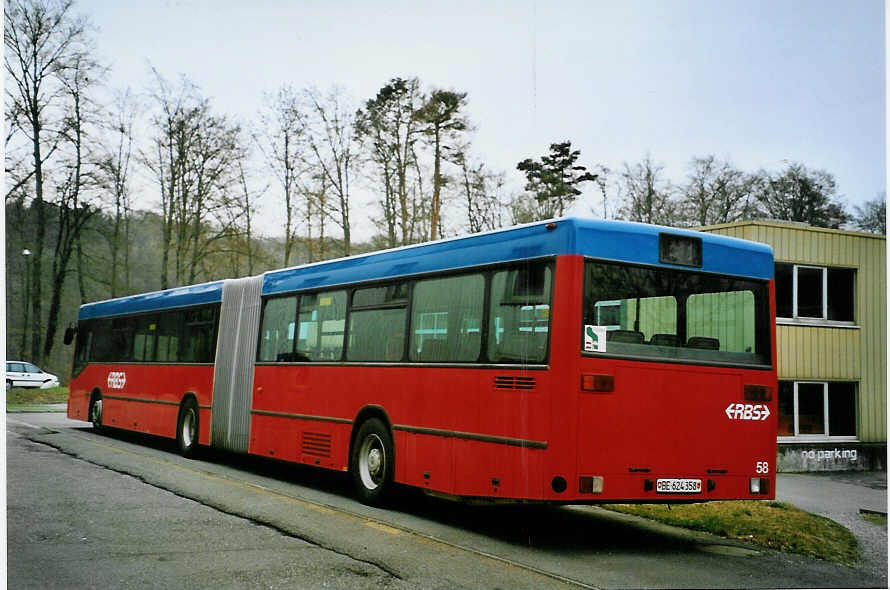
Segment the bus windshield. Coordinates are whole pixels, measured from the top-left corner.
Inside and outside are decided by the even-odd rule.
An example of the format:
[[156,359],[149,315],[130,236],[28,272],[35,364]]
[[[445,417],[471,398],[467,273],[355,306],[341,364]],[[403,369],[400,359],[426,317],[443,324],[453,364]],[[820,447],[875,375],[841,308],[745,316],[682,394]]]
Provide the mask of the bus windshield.
[[[591,354],[692,363],[771,366],[770,341],[769,282],[697,272],[591,261],[585,264],[583,327],[582,334],[586,335],[581,348]],[[595,338],[597,346],[590,345]]]

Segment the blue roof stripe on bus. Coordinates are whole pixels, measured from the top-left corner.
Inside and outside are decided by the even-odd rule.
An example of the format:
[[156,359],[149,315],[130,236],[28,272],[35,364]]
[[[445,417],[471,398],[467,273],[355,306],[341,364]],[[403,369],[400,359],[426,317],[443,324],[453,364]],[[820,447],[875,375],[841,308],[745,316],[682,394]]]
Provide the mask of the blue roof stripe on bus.
[[660,264],[659,259],[658,236],[662,232],[700,237],[703,243],[703,271],[765,279],[773,277],[773,256],[770,246],[719,235],[627,222],[565,218],[556,221],[556,228],[548,231],[546,222],[425,244],[265,273],[262,293],[266,295],[379,279],[384,279],[562,254],[576,254],[603,259],[686,269],[690,267]]
[[305,289],[442,271],[524,259],[551,256],[567,252],[572,226],[560,224],[554,231],[547,231],[544,225],[537,224],[514,228],[509,230],[480,234],[345,258],[339,260],[265,273],[262,294],[268,295]]
[[659,262],[659,234],[664,233],[692,236],[702,239],[703,246],[701,271],[765,279],[773,279],[774,269],[773,253],[770,245],[709,233],[629,222],[594,220],[571,220],[576,222],[577,240],[576,253],[592,257],[674,268],[690,268],[683,266],[664,264]]
[[[549,256],[575,254],[601,259],[684,269],[689,267],[660,264],[657,238],[661,232],[699,237],[703,244],[702,271],[771,280],[774,271],[772,250],[769,246],[719,235],[636,223],[572,218],[563,218],[495,231],[279,270],[265,273],[262,292],[263,296],[380,279],[385,279]],[[79,320],[138,313],[220,302],[223,280],[208,283],[87,304],[80,307]],[[550,223],[555,223],[554,229],[546,229]]]
[[78,319],[83,320],[105,317],[149,312],[164,309],[178,308],[211,303],[217,303],[221,301],[223,280],[191,286],[179,287],[166,290],[86,304],[80,307]]

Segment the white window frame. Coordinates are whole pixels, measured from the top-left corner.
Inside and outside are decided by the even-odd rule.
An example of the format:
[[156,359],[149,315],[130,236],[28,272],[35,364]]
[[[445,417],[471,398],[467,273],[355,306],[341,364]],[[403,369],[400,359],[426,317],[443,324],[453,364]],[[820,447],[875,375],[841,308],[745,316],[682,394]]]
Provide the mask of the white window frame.
[[[856,289],[855,278],[853,287],[854,291],[854,321],[828,320],[828,273],[829,267],[817,265],[797,264],[780,261],[776,261],[780,263],[792,265],[792,317],[776,316],[776,323],[780,325],[797,325],[826,326],[857,329],[861,328],[856,324],[855,293]],[[800,268],[820,270],[822,275],[822,313],[821,317],[800,316],[798,308],[798,272]],[[857,273],[853,276],[858,276],[858,269],[852,268]]]
[[[858,436],[830,436],[830,419],[829,408],[828,381],[799,381],[795,380],[793,383],[793,412],[794,436],[778,436],[778,442],[783,443],[824,441],[839,442],[853,442],[858,441]],[[818,385],[822,385],[823,424],[824,430],[824,434],[800,434],[799,429],[799,384]],[[853,403],[855,407],[857,397],[854,393]],[[856,429],[858,433],[858,419]],[[855,391],[858,391],[858,386]]]

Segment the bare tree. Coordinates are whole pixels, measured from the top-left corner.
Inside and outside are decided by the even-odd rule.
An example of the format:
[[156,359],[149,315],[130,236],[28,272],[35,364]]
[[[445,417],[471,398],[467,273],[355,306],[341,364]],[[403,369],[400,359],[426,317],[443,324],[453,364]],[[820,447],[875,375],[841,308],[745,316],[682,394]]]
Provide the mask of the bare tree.
[[686,185],[682,187],[683,201],[680,207],[685,222],[691,225],[707,225],[732,222],[744,218],[752,218],[757,215],[756,204],[753,193],[755,181],[751,176],[734,167],[728,162],[718,160],[713,154],[703,157],[693,158],[690,164],[690,173]]
[[675,224],[676,214],[676,205],[672,198],[673,188],[669,182],[663,178],[663,166],[657,165],[651,160],[651,155],[647,154],[643,161],[633,166],[624,163],[624,169],[620,175],[619,181],[619,193],[624,201],[618,213],[622,218],[632,221],[655,224],[670,225]]
[[239,152],[238,138],[241,128],[224,116],[211,114],[208,110],[201,120],[193,157],[192,181],[195,188],[188,204],[183,203],[180,209],[180,225],[186,227],[190,244],[187,248],[188,266],[187,283],[194,283],[198,276],[199,266],[203,258],[212,252],[216,241],[230,233],[232,225],[237,225],[240,216],[230,214],[240,210],[238,199],[233,196],[233,187],[237,181],[235,168]]
[[886,234],[886,191],[872,200],[865,202],[862,207],[854,206],[855,213],[854,220],[857,228],[867,232],[882,234]]
[[[59,72],[65,69],[72,56],[80,53],[87,38],[87,20],[72,14],[72,2],[68,0],[7,0],[4,12],[5,68],[7,76],[6,90],[8,101],[6,119],[14,123],[10,128],[22,133],[31,149],[31,168],[18,179],[17,184],[33,181],[34,192],[32,196],[37,214],[37,223],[34,244],[30,298],[32,311],[33,335],[30,352],[34,361],[39,363],[42,354],[41,337],[43,315],[42,266],[46,244],[47,212],[45,205],[45,166],[62,141],[60,131],[65,103],[70,99],[59,80]],[[7,193],[14,192],[15,186]]]
[[255,135],[255,139],[265,159],[266,164],[275,176],[284,196],[284,228],[285,232],[283,262],[284,266],[289,266],[296,241],[296,233],[297,208],[299,189],[299,177],[303,172],[303,164],[306,147],[304,123],[305,116],[301,111],[300,97],[290,86],[283,86],[273,95],[265,95],[265,108],[260,115],[262,130]]
[[254,254],[252,222],[255,211],[255,205],[257,200],[265,193],[268,188],[268,184],[258,190],[251,190],[248,186],[248,175],[245,170],[245,162],[247,159],[246,149],[238,160],[238,176],[241,190],[240,195],[240,207],[244,224],[245,249],[247,260],[247,274],[251,276],[254,272]]
[[505,183],[504,174],[488,172],[485,168],[485,164],[481,162],[473,164],[469,164],[463,151],[458,154],[457,160],[461,171],[461,190],[466,206],[468,228],[471,233],[493,230],[503,226],[504,205],[501,201],[500,193]]
[[[135,121],[139,107],[129,89],[115,96],[111,110],[107,114],[109,121],[106,125],[109,137],[98,162],[97,180],[99,185],[108,198],[113,217],[113,223],[110,229],[103,233],[109,246],[110,262],[108,281],[110,297],[116,297],[129,292],[130,286],[130,228],[132,208],[130,189],[130,165],[133,152],[133,132]],[[79,276],[84,276],[85,270],[82,262],[83,248],[78,241],[78,260]]]
[[165,290],[169,285],[170,250],[174,239],[173,232],[176,207],[176,192],[181,191],[180,184],[184,182],[184,173],[187,161],[188,144],[191,140],[189,136],[191,108],[189,104],[196,92],[192,84],[183,78],[177,88],[172,88],[170,84],[154,67],[152,71],[157,87],[152,91],[152,97],[160,111],[153,116],[151,122],[154,127],[154,134],[151,140],[151,151],[140,153],[140,160],[145,167],[153,173],[160,189],[161,219],[161,254],[160,287]]
[[[350,182],[358,162],[355,133],[355,110],[351,108],[342,89],[333,88],[324,97],[316,89],[306,89],[303,94],[307,104],[304,127],[309,148],[306,163],[316,176],[321,176],[319,194],[325,198],[318,201],[322,214],[328,216],[341,228],[343,235],[343,256],[351,254]],[[336,204],[331,206],[326,194],[329,189],[333,194]]]
[[163,77],[155,71],[158,87],[153,97],[159,109],[154,118],[154,154],[143,154],[142,160],[155,175],[161,190],[162,236],[162,288],[167,288],[169,271],[169,254],[173,253],[174,280],[178,284],[193,283],[204,270],[204,259],[215,251],[216,243],[230,234],[230,225],[237,216],[230,215],[230,209],[238,208],[238,199],[232,196],[231,187],[237,183],[235,165],[240,151],[238,141],[240,128],[225,117],[213,114],[208,100],[200,96],[196,87],[183,77],[178,88],[172,89]]
[[833,175],[823,170],[810,170],[802,163],[789,163],[786,169],[778,173],[772,173],[761,171],[758,175],[754,190],[755,197],[771,219],[803,222],[818,227],[838,228],[851,218],[836,194],[836,184]]
[[[67,62],[56,71],[69,101],[68,108],[61,131],[63,139],[63,158],[61,162],[67,176],[57,188],[56,210],[58,217],[56,240],[52,262],[51,294],[42,359],[49,357],[55,342],[63,291],[71,257],[80,241],[80,237],[86,223],[98,209],[85,200],[87,189],[94,182],[88,169],[92,162],[90,142],[91,129],[96,127],[95,117],[98,109],[90,100],[89,91],[102,75],[102,68],[83,51],[72,54]],[[86,298],[81,287],[81,302]]]

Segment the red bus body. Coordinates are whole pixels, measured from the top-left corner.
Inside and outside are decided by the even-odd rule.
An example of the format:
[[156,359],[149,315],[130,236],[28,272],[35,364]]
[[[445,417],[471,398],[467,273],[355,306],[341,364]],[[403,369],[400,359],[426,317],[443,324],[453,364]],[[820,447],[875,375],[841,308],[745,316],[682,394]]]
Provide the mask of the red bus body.
[[[462,498],[573,503],[614,502],[672,502],[775,498],[776,366],[774,283],[769,280],[771,369],[642,361],[637,359],[603,358],[582,354],[579,344],[585,257],[577,254],[555,255],[548,363],[544,367],[504,366],[426,366],[411,363],[369,364],[255,363],[253,367],[248,450],[250,454],[342,471],[349,470],[352,440],[365,415],[380,416],[391,429],[395,452],[394,480],[439,495]],[[102,425],[167,437],[176,437],[177,418],[184,396],[193,395],[200,411],[198,443],[211,445],[214,366],[209,364],[89,363],[71,382],[68,417],[88,421],[91,397],[102,392]],[[692,493],[663,491],[661,480],[700,480],[702,490]],[[758,480],[759,489],[752,494],[752,480]]]

